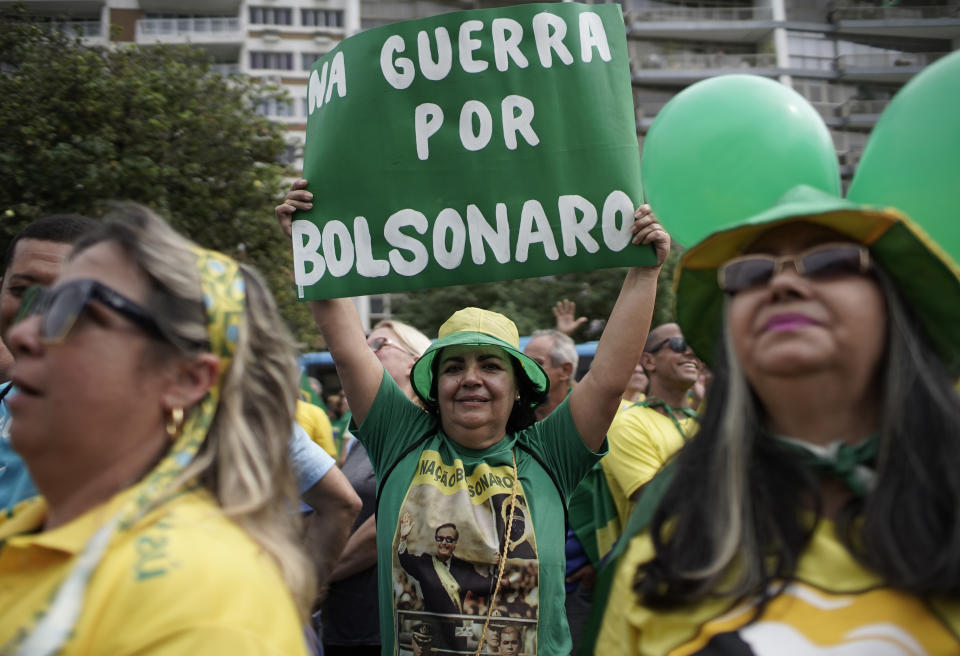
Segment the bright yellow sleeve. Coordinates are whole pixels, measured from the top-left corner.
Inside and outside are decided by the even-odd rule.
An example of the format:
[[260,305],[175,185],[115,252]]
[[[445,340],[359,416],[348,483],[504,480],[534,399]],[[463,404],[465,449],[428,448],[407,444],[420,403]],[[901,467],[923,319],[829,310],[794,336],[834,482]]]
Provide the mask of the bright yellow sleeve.
[[647,417],[652,411],[645,408],[631,408],[616,415],[608,431],[609,454],[603,458],[603,466],[608,476],[616,482],[615,486],[624,499],[615,499],[619,508],[620,504],[630,505],[630,497],[643,485],[650,481],[664,463],[669,454],[673,452],[673,444],[664,444],[664,440],[670,440]]
[[296,421],[305,430],[312,440],[334,458],[338,458],[334,442],[332,426],[325,412],[320,407],[298,400],[296,410]]
[[648,559],[650,555],[645,545],[637,544],[641,540],[646,540],[645,534],[632,539],[626,551],[621,558],[617,568],[614,581],[609,594],[594,654],[616,654],[621,655],[640,654],[640,633],[633,616],[639,605],[637,595],[632,589],[637,567],[644,560]]

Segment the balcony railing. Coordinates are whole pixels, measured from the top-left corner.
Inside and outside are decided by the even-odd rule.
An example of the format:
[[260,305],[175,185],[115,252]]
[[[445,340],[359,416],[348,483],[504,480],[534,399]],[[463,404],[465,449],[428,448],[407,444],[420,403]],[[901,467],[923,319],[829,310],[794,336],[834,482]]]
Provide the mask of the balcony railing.
[[236,17],[193,17],[191,18],[182,18],[142,19],[137,22],[137,36],[179,36],[225,34],[240,32],[240,20]]
[[960,5],[949,6],[923,6],[911,7],[889,6],[885,7],[851,6],[835,7],[831,14],[834,21],[845,20],[901,20],[951,18],[960,18]]
[[905,67],[923,67],[950,53],[880,53],[878,54],[855,54],[841,55],[837,57],[837,68],[842,70],[851,69],[879,69]]
[[633,9],[629,11],[631,22],[666,22],[731,21],[770,21],[773,17],[771,7],[760,7],[744,6],[742,7],[668,8],[647,8]]
[[676,54],[648,54],[637,58],[635,62],[635,69],[657,69],[678,70],[701,69],[735,69],[772,68],[776,66],[776,54],[712,54],[678,53]]
[[890,102],[888,99],[880,100],[850,99],[840,106],[840,115],[847,116],[860,114],[871,115],[881,114]]
[[817,102],[811,101],[810,104],[825,120],[837,119],[840,103],[832,102]]
[[67,35],[73,37],[99,37],[103,36],[103,30],[101,21],[97,20],[93,20],[83,21],[77,20],[75,21],[46,21],[41,24],[57,30]]
[[641,102],[636,104],[636,114],[637,120],[645,119],[651,119],[657,115],[667,103],[667,101],[661,101],[657,102]]
[[239,64],[212,64],[210,67],[211,72],[226,76],[236,75],[240,73],[240,68]]

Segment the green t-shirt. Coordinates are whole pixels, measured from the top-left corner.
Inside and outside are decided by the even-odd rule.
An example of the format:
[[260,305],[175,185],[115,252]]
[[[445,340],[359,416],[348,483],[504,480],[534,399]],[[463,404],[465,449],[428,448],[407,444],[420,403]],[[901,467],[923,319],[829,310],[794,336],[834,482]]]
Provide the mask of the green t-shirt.
[[377,514],[378,580],[383,654],[412,654],[412,632],[431,634],[433,648],[475,653],[498,577],[498,564],[509,518],[514,456],[520,483],[516,497],[511,543],[488,633],[510,626],[520,630],[520,654],[569,654],[571,645],[564,612],[564,504],[580,481],[607,449],[595,454],[584,445],[576,429],[566,400],[546,419],[481,451],[464,448],[443,434],[438,419],[411,403],[386,375],[362,427],[353,431],[367,450],[379,481],[390,472],[383,486]]

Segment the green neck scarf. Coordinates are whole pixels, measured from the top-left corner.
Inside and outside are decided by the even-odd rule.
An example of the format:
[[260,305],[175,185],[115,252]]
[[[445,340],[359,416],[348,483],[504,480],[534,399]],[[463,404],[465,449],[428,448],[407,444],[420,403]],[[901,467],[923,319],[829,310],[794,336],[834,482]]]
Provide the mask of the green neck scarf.
[[697,413],[689,408],[673,406],[654,396],[647,396],[644,400],[636,403],[633,405],[655,409],[662,408],[667,416],[669,417],[684,440],[686,440],[687,436],[683,428],[677,415],[681,415],[685,418],[698,419]]
[[851,445],[844,442],[835,442],[825,446],[817,445],[789,437],[769,435],[773,440],[789,449],[806,465],[822,476],[832,476],[841,480],[855,495],[864,496],[875,486],[876,475],[873,468],[878,451],[879,438],[876,432],[857,445]]

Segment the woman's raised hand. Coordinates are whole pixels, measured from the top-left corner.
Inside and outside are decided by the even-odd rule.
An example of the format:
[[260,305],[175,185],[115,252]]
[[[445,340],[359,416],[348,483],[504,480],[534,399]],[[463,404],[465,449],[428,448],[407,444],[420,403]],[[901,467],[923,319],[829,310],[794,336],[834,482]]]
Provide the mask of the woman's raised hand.
[[293,181],[283,203],[275,207],[275,216],[282,230],[288,238],[292,236],[292,217],[294,212],[298,210],[308,210],[313,208],[312,204],[313,194],[306,190],[307,180],[301,178]]
[[633,234],[632,243],[637,245],[650,244],[654,246],[657,258],[657,266],[661,266],[670,252],[671,240],[670,236],[657,221],[649,205],[643,204],[636,210],[631,230]]

